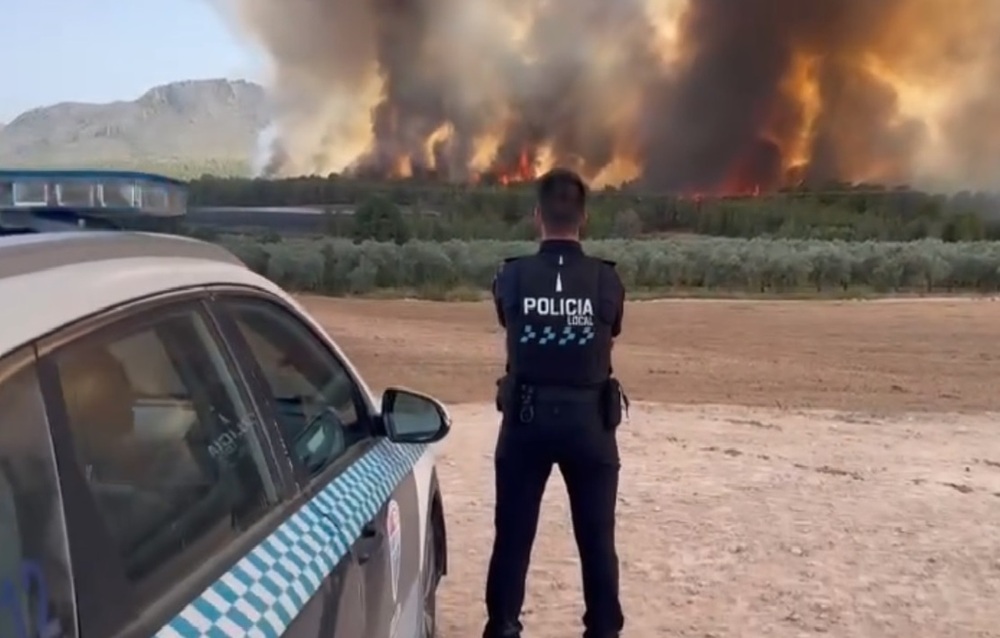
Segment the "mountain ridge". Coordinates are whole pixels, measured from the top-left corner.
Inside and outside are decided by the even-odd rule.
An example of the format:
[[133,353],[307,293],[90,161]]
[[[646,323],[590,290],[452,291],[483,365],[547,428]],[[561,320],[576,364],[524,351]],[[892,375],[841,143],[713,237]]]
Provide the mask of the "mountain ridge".
[[251,81],[217,78],[204,80],[185,80],[154,86],[135,99],[98,103],[67,101],[26,110],[0,127],[0,165],[11,167],[57,168],[112,168],[152,170],[182,177],[195,177],[204,172],[225,175],[249,174],[259,135],[271,119],[264,87]]

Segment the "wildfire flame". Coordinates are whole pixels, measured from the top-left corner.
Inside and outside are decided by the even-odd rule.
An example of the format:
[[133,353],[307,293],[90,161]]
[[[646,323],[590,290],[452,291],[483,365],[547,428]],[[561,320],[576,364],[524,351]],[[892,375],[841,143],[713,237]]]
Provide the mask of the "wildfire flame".
[[577,170],[596,187],[636,181],[654,190],[693,194],[759,194],[802,183],[847,182],[996,188],[1000,167],[1000,6],[996,0],[500,0],[231,0],[249,34],[265,48],[273,64],[277,135],[265,174],[289,175],[354,171],[384,177],[424,177],[455,182],[520,183],[558,165]]
[[495,170],[497,181],[502,185],[508,185],[513,183],[529,181],[534,179],[538,176],[540,172],[537,167],[537,162],[534,160],[533,155],[528,149],[522,149],[518,156],[514,165],[506,167],[497,167]]

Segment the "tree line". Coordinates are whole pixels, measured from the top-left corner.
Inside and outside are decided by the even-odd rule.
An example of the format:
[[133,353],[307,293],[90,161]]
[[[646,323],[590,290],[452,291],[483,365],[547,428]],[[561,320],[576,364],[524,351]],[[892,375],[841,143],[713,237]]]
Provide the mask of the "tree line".
[[[967,192],[945,195],[867,185],[855,186],[832,184],[822,190],[792,189],[755,197],[701,197],[643,193],[626,188],[607,188],[594,192],[589,207],[588,236],[593,239],[653,237],[687,233],[721,237],[901,241],[935,238],[946,242],[1000,240],[1000,195]],[[320,235],[404,242],[412,238],[442,241],[449,239],[527,239],[535,236],[530,213],[534,203],[531,185],[442,184],[408,180],[377,182],[334,175],[276,180],[207,177],[190,182],[191,206],[314,206],[325,212],[305,225]],[[232,216],[232,225],[254,225],[253,216]],[[281,235],[280,219],[262,224]],[[214,222],[216,232],[226,232],[226,222]]]
[[[617,270],[632,293],[658,295],[701,293],[714,295],[737,294],[787,295],[791,294],[851,296],[868,293],[914,293],[933,294],[967,292],[994,293],[1000,291],[1000,242],[945,242],[935,239],[904,242],[780,239],[750,239],[689,237],[655,240],[594,240],[586,242],[588,252],[617,262]],[[499,263],[506,257],[527,254],[536,249],[532,242],[487,240],[433,242],[414,240],[405,243],[366,241],[358,243],[348,239],[270,238],[230,235],[217,239],[251,267],[287,289],[331,295],[373,294],[380,291],[442,299],[480,295],[488,291]]]

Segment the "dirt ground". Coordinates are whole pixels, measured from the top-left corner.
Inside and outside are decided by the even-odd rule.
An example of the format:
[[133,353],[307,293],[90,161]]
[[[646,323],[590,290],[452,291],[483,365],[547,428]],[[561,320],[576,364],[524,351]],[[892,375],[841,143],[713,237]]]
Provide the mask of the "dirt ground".
[[[615,348],[616,369],[638,406],[619,432],[623,461],[618,530],[627,637],[805,637],[810,636],[928,638],[1000,637],[1000,309],[1000,300],[926,300],[873,302],[737,302],[715,301],[638,302],[628,305],[624,334]],[[441,638],[476,638],[482,624],[482,588],[492,537],[492,455],[497,418],[489,403],[501,365],[502,337],[488,304],[306,299],[306,306],[320,318],[377,391],[391,383],[427,391],[450,403],[456,427],[442,446],[439,459],[449,531],[451,573],[440,591]],[[581,606],[578,565],[563,485],[556,472],[549,486],[533,558],[525,616],[528,637],[559,638],[577,636]]]

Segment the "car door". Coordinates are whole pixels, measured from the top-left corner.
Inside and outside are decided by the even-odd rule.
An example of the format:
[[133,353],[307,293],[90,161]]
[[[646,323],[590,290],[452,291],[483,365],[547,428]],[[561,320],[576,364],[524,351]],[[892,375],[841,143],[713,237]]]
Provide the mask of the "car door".
[[422,550],[420,542],[418,503],[414,474],[407,473],[372,520],[364,533],[380,539],[376,555],[369,563],[365,572],[367,617],[372,636],[419,638],[421,606],[423,601],[417,586],[421,570]]
[[56,462],[53,454],[46,412],[39,385],[33,347],[23,348],[0,359],[0,529],[0,636],[15,638],[42,636],[73,638],[79,635],[76,622],[77,618]]
[[63,498],[80,636],[206,635],[219,632],[237,636],[282,626],[284,610],[274,611],[293,586],[270,577],[261,566],[290,559],[275,550],[289,535],[289,522],[300,508],[293,500],[294,484],[275,453],[275,448],[199,295],[201,291],[176,293],[123,307],[65,328],[38,343],[38,367]]
[[[350,616],[348,636],[413,636],[421,599],[418,592],[422,547],[420,542],[423,517],[411,469],[424,448],[390,443],[377,431],[374,410],[366,389],[333,346],[293,309],[273,297],[233,292],[216,294],[213,306],[236,350],[245,353],[245,364],[282,436],[303,490],[343,501],[346,505],[335,509],[338,532],[346,553],[354,562],[343,584],[331,586],[329,604],[338,617]],[[363,607],[345,602],[357,585],[361,587]]]

